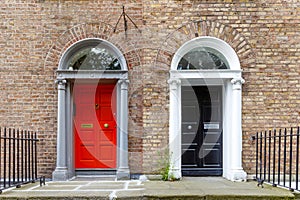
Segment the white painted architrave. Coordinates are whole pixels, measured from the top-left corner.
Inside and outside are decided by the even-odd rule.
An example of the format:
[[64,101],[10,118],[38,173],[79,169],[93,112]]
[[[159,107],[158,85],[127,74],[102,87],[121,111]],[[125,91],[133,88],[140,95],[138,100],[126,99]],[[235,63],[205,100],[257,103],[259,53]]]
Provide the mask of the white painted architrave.
[[[109,42],[98,38],[87,38],[79,41],[70,46],[63,54],[60,60],[57,72],[57,78],[56,82],[58,85],[58,112],[57,119],[58,123],[57,134],[57,159],[56,168],[53,174],[53,180],[60,181],[65,181],[75,176],[74,157],[74,151],[73,122],[72,124],[73,102],[71,88],[74,81],[79,80],[99,80],[112,79],[116,80],[117,108],[117,154],[117,178],[122,179],[129,179],[130,173],[128,163],[128,82],[128,71],[126,61],[122,53],[119,49]],[[96,44],[101,45],[101,47],[108,49],[116,54],[120,62],[121,70],[68,70],[67,65],[68,61],[75,53],[81,49]]]
[[[171,172],[176,178],[182,178],[181,169],[181,85],[219,85],[223,87],[223,177],[233,181],[245,181],[247,175],[242,166],[242,123],[241,116],[242,106],[241,102],[242,98],[241,87],[244,82],[239,60],[237,55],[230,45],[220,39],[212,37],[205,36],[196,38],[187,42],[178,49],[174,56],[171,64],[170,77],[168,82],[170,86],[170,104],[169,139],[169,144],[171,159]],[[177,70],[178,63],[184,54],[197,47],[208,47],[216,50],[222,54],[226,59],[230,69],[220,70]]]

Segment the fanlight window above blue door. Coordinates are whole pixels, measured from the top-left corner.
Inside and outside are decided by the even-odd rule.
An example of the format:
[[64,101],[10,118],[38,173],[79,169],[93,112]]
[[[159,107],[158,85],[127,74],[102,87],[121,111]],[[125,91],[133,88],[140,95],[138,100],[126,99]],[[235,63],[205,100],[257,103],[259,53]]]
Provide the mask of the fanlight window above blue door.
[[69,60],[68,65],[68,69],[79,70],[121,70],[121,66],[117,56],[112,52],[109,50],[100,46],[95,46],[93,47],[89,46],[84,48],[83,48],[75,53]]
[[229,66],[227,61],[223,55],[216,50],[211,48],[205,47],[198,47],[191,50],[184,55],[180,60],[177,67],[177,70],[202,70],[221,69],[229,69]]

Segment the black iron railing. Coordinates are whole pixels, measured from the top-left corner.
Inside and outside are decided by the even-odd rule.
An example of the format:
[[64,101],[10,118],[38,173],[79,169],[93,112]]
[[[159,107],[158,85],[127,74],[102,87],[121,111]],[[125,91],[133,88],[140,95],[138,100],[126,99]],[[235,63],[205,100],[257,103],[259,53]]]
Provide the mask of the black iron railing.
[[300,127],[296,128],[284,129],[275,130],[277,129],[257,133],[251,138],[255,140],[256,150],[256,180],[258,181],[258,185],[261,185],[265,182],[272,184],[274,186],[280,186],[288,188],[292,191],[296,190],[300,191],[299,184],[299,139]]
[[35,182],[38,178],[37,177],[37,144],[38,140],[35,132],[21,130],[17,130],[8,128],[0,128],[0,191],[0,195],[3,190],[13,186],[19,187],[23,184],[31,182]]

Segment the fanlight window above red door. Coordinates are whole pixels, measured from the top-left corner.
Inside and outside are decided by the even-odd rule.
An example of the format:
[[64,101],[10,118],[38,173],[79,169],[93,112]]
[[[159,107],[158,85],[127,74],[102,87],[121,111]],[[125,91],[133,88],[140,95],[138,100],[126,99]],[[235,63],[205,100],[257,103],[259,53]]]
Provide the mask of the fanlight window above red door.
[[68,65],[68,69],[77,70],[121,70],[121,65],[116,54],[108,49],[105,48],[100,46],[89,46],[83,48],[75,53],[69,60]]

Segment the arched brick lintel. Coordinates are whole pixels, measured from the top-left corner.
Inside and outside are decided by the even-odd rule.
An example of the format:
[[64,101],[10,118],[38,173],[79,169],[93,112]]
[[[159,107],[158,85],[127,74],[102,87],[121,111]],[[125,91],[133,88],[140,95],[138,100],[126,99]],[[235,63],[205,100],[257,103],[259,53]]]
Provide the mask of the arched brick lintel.
[[124,32],[114,32],[114,28],[112,25],[102,22],[95,24],[87,24],[85,23],[76,25],[62,33],[58,38],[53,44],[49,50],[45,59],[44,68],[47,69],[56,70],[58,67],[60,59],[68,48],[75,43],[81,40],[91,38],[96,38],[108,41],[117,47],[123,54],[126,60],[130,62],[128,64],[128,68],[133,68],[131,67],[139,66],[141,62],[141,59],[137,48],[134,48],[134,44],[130,43],[132,41],[127,39]]
[[157,55],[156,61],[156,65],[166,70],[170,70],[170,61],[178,49],[185,43],[193,39],[198,37],[205,36],[215,37],[224,41],[230,45],[234,49],[237,54],[239,58],[241,63],[241,67],[255,63],[255,56],[251,46],[247,40],[238,30],[231,26],[214,21],[196,20],[198,21],[192,21],[185,24],[178,28],[174,31],[169,34],[161,45]]

